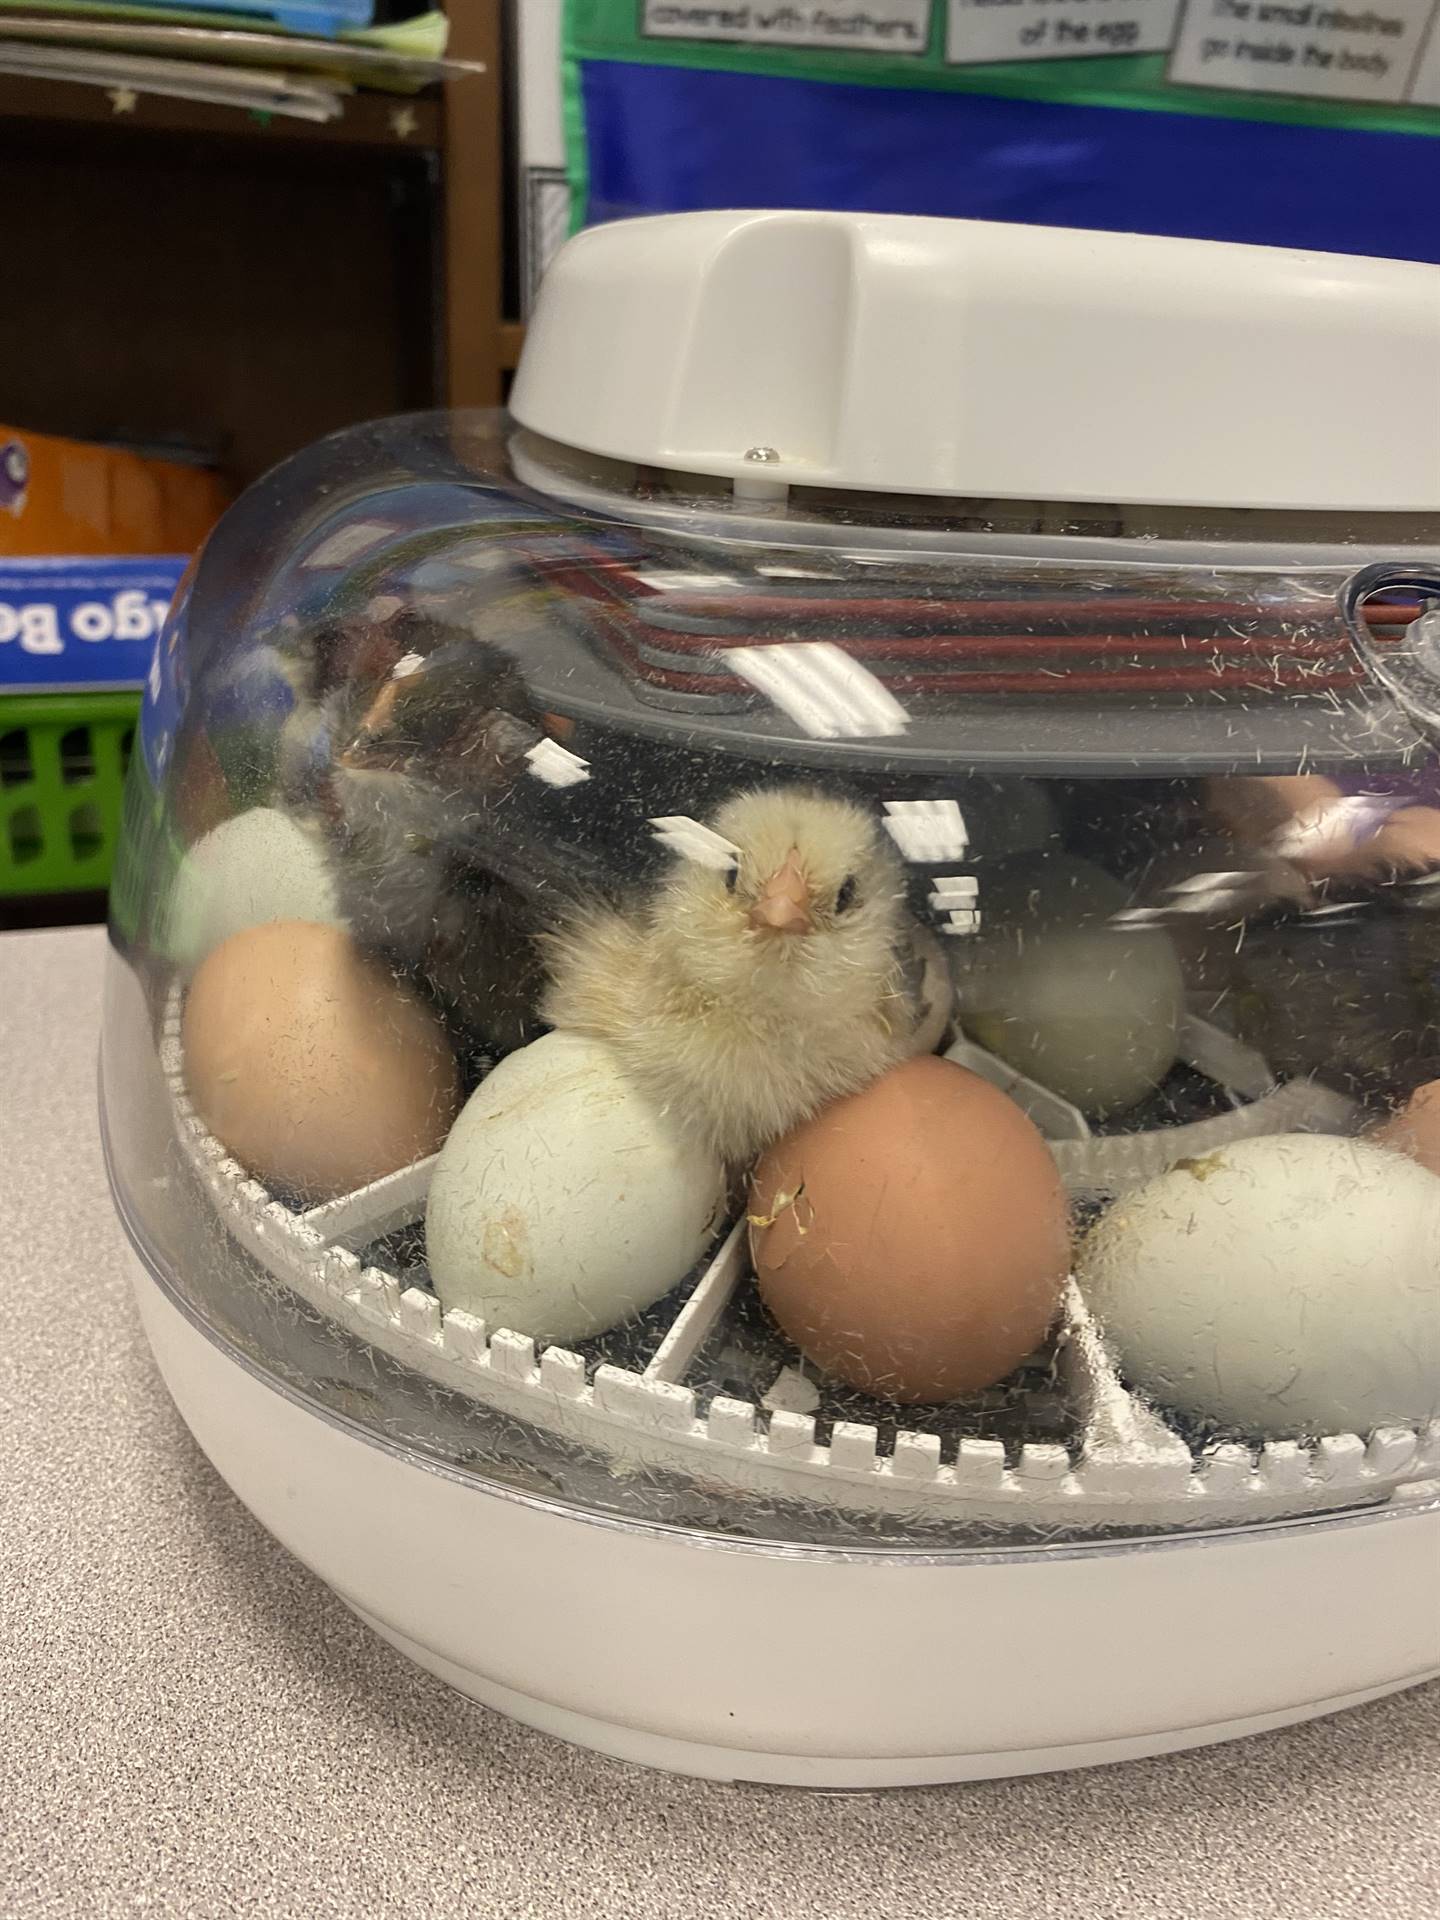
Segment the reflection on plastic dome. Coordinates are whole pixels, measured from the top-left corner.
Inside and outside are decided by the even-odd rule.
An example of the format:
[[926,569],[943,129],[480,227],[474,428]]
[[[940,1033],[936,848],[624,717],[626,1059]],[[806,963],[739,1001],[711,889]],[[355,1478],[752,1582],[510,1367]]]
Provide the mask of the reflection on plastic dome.
[[[1237,1521],[1380,1497],[1437,1469],[1440,1354],[1440,769],[1351,647],[1335,599],[1347,567],[1268,571],[1243,560],[1046,558],[999,541],[895,543],[854,525],[729,526],[721,509],[570,511],[516,480],[483,424],[424,420],[339,437],[256,489],[221,526],[156,657],[115,899],[117,990],[106,1025],[105,1100],[111,1166],[136,1243],[218,1333],[322,1405],[467,1467],[597,1507],[781,1537],[1024,1538]],[[1380,648],[1421,609],[1413,593],[1373,616]]]

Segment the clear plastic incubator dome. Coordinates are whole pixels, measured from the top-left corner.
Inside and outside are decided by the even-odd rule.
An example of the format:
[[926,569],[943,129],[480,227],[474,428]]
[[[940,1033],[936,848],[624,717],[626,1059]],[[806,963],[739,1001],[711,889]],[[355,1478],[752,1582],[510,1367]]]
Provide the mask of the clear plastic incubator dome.
[[[1168,241],[865,217],[782,213],[638,222],[573,241],[545,288],[508,415],[417,416],[338,433],[258,483],[224,520],[180,591],[147,691],[115,895],[101,1093],[107,1153],[153,1339],[185,1415],[244,1498],[390,1637],[487,1698],[599,1743],[627,1714],[510,1660],[493,1594],[537,1553],[571,1608],[597,1520],[609,1554],[633,1545],[641,1616],[657,1539],[695,1547],[676,1602],[689,1610],[754,1565],[887,1569],[885,1662],[908,1633],[906,1573],[1023,1567],[1070,1610],[1057,1576],[1246,1537],[1287,1544],[1304,1594],[1385,1561],[1420,1524],[1431,1570],[1403,1649],[1302,1700],[1251,1686],[1114,1725],[873,1734],[821,1724],[806,1751],[838,1780],[944,1777],[1143,1735],[1153,1747],[1276,1720],[1421,1676],[1434,1639],[1440,1375],[1440,439],[1440,276],[1434,268]],[[493,1509],[573,1531],[494,1546],[466,1603],[493,1648],[470,1657],[427,1610],[435,1564]],[[700,1747],[801,1751],[752,1701],[729,1728],[715,1705],[640,1754],[705,1771]],[[273,1492],[343,1441],[401,1491],[316,1480],[308,1519]],[[787,1599],[770,1593],[732,1652],[773,1668]],[[825,1588],[799,1599],[792,1658],[833,1632]],[[386,1574],[359,1572],[346,1527],[368,1531]],[[492,1500],[409,1532],[441,1495]],[[940,1603],[963,1637],[970,1591],[958,1582]],[[632,1733],[654,1705],[630,1674]],[[690,1643],[678,1699],[711,1655]],[[260,1461],[289,1421],[286,1462]]]

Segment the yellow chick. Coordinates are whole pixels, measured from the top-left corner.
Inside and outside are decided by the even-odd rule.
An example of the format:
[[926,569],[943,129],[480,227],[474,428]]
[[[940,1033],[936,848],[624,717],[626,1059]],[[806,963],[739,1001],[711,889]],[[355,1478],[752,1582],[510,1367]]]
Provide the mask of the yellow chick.
[[800,788],[778,787],[745,793],[723,805],[709,824],[717,864],[683,858],[642,911],[632,914],[596,908],[544,940],[552,979],[541,1008],[552,1026],[597,1037],[614,1048],[627,1075],[661,1107],[732,1165],[747,1165],[763,1147],[837,1097],[858,1090],[911,1053],[936,1044],[934,980],[905,907],[903,870],[868,811],[843,800]]

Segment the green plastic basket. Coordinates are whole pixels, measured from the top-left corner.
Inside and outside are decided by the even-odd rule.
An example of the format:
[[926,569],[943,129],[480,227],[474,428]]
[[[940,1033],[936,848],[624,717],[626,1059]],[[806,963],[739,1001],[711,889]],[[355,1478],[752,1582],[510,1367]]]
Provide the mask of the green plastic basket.
[[0,696],[0,899],[107,888],[121,825],[123,785],[140,707],[139,691]]

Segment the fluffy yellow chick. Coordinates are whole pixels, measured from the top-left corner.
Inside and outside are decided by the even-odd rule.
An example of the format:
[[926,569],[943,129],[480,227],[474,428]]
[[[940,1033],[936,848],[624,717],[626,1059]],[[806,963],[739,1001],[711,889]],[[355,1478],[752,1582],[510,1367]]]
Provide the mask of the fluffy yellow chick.
[[553,1026],[598,1037],[615,1049],[625,1071],[654,1101],[732,1165],[746,1165],[762,1148],[834,1098],[858,1090],[912,1052],[936,1042],[934,987],[915,942],[919,932],[905,910],[903,871],[868,811],[842,800],[795,787],[756,790],[728,801],[708,825],[736,853],[722,868],[684,858],[640,912],[590,911],[545,941],[552,979],[541,1010]]

